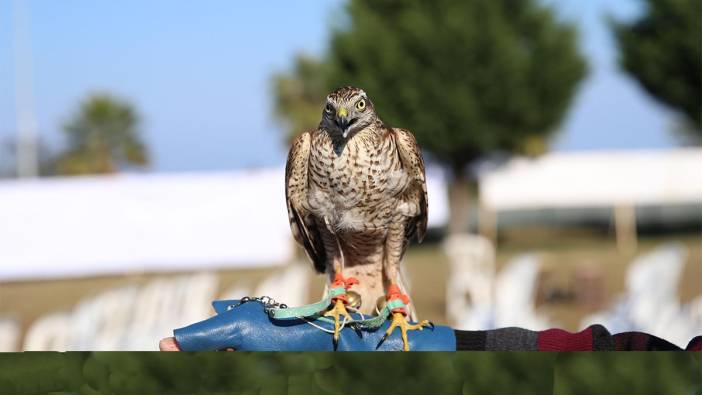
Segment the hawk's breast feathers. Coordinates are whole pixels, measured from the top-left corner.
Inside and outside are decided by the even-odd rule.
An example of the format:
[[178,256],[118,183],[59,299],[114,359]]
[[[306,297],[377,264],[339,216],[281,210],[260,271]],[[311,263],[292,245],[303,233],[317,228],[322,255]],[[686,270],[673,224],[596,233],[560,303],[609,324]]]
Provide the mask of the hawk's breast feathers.
[[[327,260],[319,231],[341,232],[356,232],[381,235],[391,223],[400,221],[404,223],[406,240],[414,237],[421,241],[426,231],[427,221],[427,197],[424,166],[420,150],[413,135],[408,130],[388,128],[379,123],[359,132],[347,141],[340,151],[324,128],[304,133],[293,142],[286,165],[286,198],[291,229],[295,238],[305,249],[318,271],[323,271]],[[320,224],[328,229],[319,230]]]

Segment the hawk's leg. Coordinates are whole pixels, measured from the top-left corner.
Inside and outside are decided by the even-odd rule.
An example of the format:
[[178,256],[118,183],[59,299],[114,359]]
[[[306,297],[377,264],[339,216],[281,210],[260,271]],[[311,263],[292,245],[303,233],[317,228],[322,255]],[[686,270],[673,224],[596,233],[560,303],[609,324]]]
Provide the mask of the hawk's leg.
[[341,329],[341,321],[342,317],[346,320],[353,320],[346,308],[348,301],[348,297],[347,292],[352,285],[358,284],[358,280],[352,277],[344,278],[342,274],[343,266],[343,257],[335,234],[330,231],[328,222],[325,219],[325,229],[321,232],[327,256],[332,258],[330,264],[327,268],[329,273],[332,278],[328,291],[331,301],[330,309],[324,313],[324,316],[332,317],[334,320],[334,331],[333,336],[334,348],[336,349]]
[[[399,267],[406,245],[405,233],[404,226],[396,225],[389,229],[386,239],[385,251],[384,274],[386,278],[390,283],[386,293],[386,304],[390,309],[392,317],[391,324],[378,345],[379,346],[396,328],[400,327],[403,343],[403,351],[410,351],[407,335],[407,331],[412,330],[421,330],[425,327],[433,327],[432,323],[426,320],[423,320],[415,324],[411,324],[408,320],[410,313],[408,307],[410,300],[408,295],[403,294],[399,285],[401,278]],[[402,224],[402,221],[396,221],[396,224]]]
[[408,313],[406,307],[409,303],[409,299],[406,294],[402,294],[399,288],[396,284],[392,284],[389,288],[386,298],[388,306],[398,306],[391,309],[392,321],[378,345],[378,348],[394,330],[399,327],[400,329],[403,342],[403,351],[410,351],[408,339],[407,335],[407,331],[412,330],[423,330],[424,327],[435,327],[432,323],[427,320],[423,320],[420,322],[412,325],[407,319]]
[[334,280],[331,285],[329,291],[332,296],[331,309],[324,313],[324,316],[333,317],[334,321],[334,329],[333,338],[335,349],[337,344],[341,327],[340,321],[342,316],[346,320],[351,321],[352,319],[346,308],[348,301],[348,297],[346,291],[353,285],[358,283],[358,280],[352,277],[346,279],[339,273],[337,273]]

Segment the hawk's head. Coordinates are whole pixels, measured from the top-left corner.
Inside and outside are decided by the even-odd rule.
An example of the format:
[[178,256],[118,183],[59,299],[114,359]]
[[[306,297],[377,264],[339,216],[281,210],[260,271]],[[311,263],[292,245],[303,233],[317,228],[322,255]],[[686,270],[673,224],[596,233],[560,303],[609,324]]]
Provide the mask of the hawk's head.
[[346,140],[356,132],[363,129],[373,123],[377,118],[373,105],[363,90],[355,87],[347,86],[338,89],[330,93],[327,97],[327,101],[323,111],[321,125],[329,132],[340,136]]

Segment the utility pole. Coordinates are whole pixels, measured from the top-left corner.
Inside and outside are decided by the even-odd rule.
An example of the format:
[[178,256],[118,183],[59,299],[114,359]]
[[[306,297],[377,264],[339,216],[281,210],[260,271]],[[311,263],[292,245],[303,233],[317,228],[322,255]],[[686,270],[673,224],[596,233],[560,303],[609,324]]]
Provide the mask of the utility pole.
[[16,143],[17,176],[21,178],[34,177],[38,176],[38,145],[37,124],[33,110],[33,96],[31,51],[28,27],[28,6],[26,0],[13,0],[14,70],[17,138]]

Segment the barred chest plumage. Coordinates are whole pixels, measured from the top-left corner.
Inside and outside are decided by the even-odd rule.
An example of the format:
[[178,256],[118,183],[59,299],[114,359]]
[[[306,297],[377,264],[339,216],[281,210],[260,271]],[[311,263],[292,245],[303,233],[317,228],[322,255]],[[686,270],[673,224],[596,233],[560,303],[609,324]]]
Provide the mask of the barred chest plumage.
[[409,186],[410,178],[401,166],[394,140],[388,131],[368,128],[354,135],[343,148],[335,144],[326,132],[322,130],[316,132],[312,137],[309,168],[310,186],[307,198],[309,210],[319,218],[323,218],[328,229],[334,233],[345,232],[365,232],[373,230],[383,231],[398,213],[398,207],[402,205],[401,195]]

